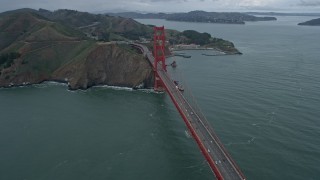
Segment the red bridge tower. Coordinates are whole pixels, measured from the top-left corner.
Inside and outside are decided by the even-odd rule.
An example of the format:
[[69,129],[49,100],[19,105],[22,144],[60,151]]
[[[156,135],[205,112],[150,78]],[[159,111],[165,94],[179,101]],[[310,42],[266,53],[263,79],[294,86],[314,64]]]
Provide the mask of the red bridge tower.
[[[161,70],[166,71],[165,54],[165,37],[164,26],[160,27],[154,27],[154,41],[153,49],[154,63],[154,70],[155,80],[154,89],[157,91],[164,91],[165,89],[163,83],[160,78],[157,72],[159,70]],[[157,66],[159,65],[160,67]]]

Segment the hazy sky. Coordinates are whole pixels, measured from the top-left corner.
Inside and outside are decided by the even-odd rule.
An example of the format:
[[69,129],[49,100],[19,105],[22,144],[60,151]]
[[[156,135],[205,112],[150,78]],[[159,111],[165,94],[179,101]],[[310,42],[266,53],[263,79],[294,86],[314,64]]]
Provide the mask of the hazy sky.
[[117,10],[156,12],[184,12],[194,10],[217,11],[273,11],[296,12],[320,12],[320,0],[0,0],[0,12],[10,10],[27,7],[36,9],[41,8],[52,10],[61,9],[72,9],[91,12]]

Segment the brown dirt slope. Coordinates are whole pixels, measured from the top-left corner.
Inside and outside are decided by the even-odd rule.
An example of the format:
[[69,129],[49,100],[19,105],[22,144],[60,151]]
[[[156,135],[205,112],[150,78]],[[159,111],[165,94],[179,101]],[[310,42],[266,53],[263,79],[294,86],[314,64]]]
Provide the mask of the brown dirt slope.
[[97,45],[85,58],[68,64],[60,68],[53,73],[52,79],[59,80],[64,80],[69,82],[69,87],[72,89],[86,89],[92,86],[99,85],[107,85],[127,87],[136,87],[140,85],[143,87],[148,87],[152,86],[152,70],[149,63],[144,59],[142,55],[132,53],[126,49],[117,45]]

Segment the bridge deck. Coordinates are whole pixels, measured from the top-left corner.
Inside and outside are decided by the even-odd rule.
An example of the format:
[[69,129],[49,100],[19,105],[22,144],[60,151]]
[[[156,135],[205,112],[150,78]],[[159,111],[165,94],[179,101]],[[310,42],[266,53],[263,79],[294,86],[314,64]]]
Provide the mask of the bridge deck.
[[[188,102],[183,95],[177,88],[173,81],[169,76],[166,71],[162,69],[158,69],[157,72],[163,83],[167,91],[183,119],[192,135],[208,162],[211,168],[214,172],[218,180],[219,179],[230,179],[234,180],[241,179],[245,179],[245,177],[227,152],[202,113],[195,110]],[[143,52],[146,57],[147,57],[151,64],[153,64],[154,59],[151,52],[145,46],[138,44],[134,44],[134,46],[138,46]]]

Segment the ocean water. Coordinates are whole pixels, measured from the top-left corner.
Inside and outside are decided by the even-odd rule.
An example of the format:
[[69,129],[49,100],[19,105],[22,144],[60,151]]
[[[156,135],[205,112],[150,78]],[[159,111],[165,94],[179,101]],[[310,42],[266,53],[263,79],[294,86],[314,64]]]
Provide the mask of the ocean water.
[[[160,20],[137,20],[146,24],[163,25],[167,28],[181,30],[192,29],[203,32],[208,32],[214,36],[232,41],[244,55],[224,56],[203,56],[204,51],[183,51],[192,57],[188,59],[177,57],[168,59],[168,63],[174,60],[179,64],[176,69],[168,68],[172,76],[193,92],[194,97],[221,140],[248,179],[306,179],[315,180],[320,179],[320,27],[296,26],[310,17],[278,17],[278,21],[268,22],[255,22],[244,25],[233,25],[175,22]],[[138,91],[105,87],[98,87],[83,91],[68,91],[65,85],[53,83],[46,84],[0,90],[0,179],[9,180],[24,179],[28,180],[57,179],[120,179],[184,179],[214,179],[213,175],[192,138],[186,134],[186,128],[166,93],[159,94],[149,91]]]

